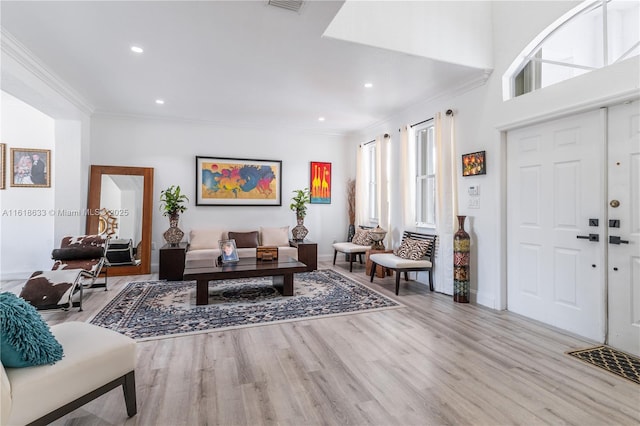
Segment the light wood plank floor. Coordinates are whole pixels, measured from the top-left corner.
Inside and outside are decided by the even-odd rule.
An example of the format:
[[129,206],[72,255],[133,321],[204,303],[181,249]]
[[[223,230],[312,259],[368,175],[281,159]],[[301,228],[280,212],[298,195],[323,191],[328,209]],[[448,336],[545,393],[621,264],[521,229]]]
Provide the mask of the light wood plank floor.
[[[138,343],[137,384],[138,414],[128,420],[121,390],[116,389],[57,421],[57,425],[459,425],[573,424],[578,425],[640,425],[640,386],[585,364],[564,354],[568,350],[591,346],[590,342],[508,312],[495,311],[469,304],[454,304],[450,296],[429,292],[426,287],[415,282],[401,285],[399,300],[405,308],[255,327]],[[86,321],[111,299],[127,281],[157,278],[153,276],[110,278],[110,291],[90,290],[85,292],[85,312],[42,312],[49,324],[72,320]],[[395,299],[393,277],[375,280],[371,287]],[[334,269],[370,286],[361,265],[354,265],[354,274],[349,274],[346,262]],[[319,268],[332,268],[329,262],[320,262]],[[16,292],[16,282],[3,285]]]

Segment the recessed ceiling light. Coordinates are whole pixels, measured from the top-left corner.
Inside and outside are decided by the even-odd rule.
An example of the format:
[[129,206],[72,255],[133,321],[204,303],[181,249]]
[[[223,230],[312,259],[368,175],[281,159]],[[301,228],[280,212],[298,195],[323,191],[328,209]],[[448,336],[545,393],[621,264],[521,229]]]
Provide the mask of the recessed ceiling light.
[[134,46],[136,45],[130,47],[131,51],[135,53],[139,53],[139,54],[144,52],[144,49],[138,46]]
[[166,102],[162,99],[156,99],[155,103],[159,105],[162,105]]
[[322,121],[325,121],[325,117],[320,117],[319,116],[318,121],[324,122]]
[[367,88],[371,88],[373,87],[373,83],[368,82],[364,84],[364,87]]

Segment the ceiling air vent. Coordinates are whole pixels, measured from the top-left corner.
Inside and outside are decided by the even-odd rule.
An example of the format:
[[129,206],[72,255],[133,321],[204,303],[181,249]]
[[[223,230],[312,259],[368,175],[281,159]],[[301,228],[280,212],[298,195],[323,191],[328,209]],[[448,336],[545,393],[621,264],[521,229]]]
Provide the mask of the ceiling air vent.
[[269,5],[297,12],[299,11],[303,3],[303,0],[269,0],[268,3]]

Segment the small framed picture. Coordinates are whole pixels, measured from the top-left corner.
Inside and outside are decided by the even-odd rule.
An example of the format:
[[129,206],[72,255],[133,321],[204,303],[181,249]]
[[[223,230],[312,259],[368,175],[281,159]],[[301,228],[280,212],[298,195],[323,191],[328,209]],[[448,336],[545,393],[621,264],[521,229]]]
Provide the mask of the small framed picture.
[[11,187],[51,187],[51,171],[50,150],[22,148],[11,148],[10,160],[11,172]]
[[485,151],[478,151],[480,152],[471,153],[462,155],[462,176],[468,176],[481,175],[486,174]]
[[220,258],[223,264],[227,263],[231,263],[238,262],[239,260],[238,252],[237,251],[235,239],[229,239],[227,240],[219,240],[219,245],[221,253]]

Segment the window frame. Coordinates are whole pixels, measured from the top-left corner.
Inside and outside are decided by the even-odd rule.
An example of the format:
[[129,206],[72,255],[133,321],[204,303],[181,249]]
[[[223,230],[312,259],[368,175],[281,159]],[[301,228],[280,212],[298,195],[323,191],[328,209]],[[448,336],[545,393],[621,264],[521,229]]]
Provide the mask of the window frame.
[[[417,227],[434,229],[438,226],[436,222],[437,202],[437,150],[435,136],[435,120],[430,119],[413,127],[414,139],[413,143],[415,163],[415,218]],[[423,200],[423,185],[428,185],[431,180],[432,191],[427,194],[427,200]],[[423,155],[427,155],[425,161],[421,161]],[[429,214],[433,219],[429,222]],[[426,140],[422,139],[425,134]],[[431,162],[431,171],[429,166]]]

